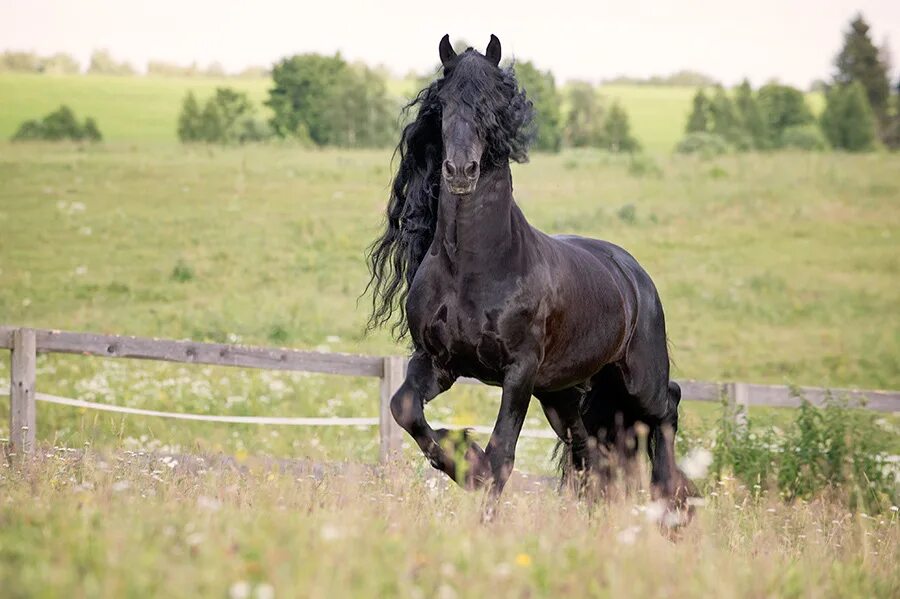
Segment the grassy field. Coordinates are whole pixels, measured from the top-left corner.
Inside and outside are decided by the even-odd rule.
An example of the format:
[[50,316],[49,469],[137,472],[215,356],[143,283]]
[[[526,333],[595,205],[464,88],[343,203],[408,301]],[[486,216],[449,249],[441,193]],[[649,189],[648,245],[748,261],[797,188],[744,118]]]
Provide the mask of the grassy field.
[[[65,102],[81,117],[95,116],[106,139],[111,141],[136,143],[176,141],[176,120],[184,96],[190,89],[201,98],[209,96],[217,86],[228,86],[247,92],[259,110],[259,116],[268,117],[268,111],[262,104],[272,83],[267,79],[230,79],[90,76],[57,76],[9,73],[0,73],[0,101],[4,107],[0,114],[0,139],[8,139],[23,120],[42,117]],[[645,149],[655,153],[670,153],[682,135],[694,92],[693,88],[610,85],[600,87],[599,92],[606,101],[619,100],[629,113],[634,133]],[[388,82],[388,91],[399,100],[416,93],[415,84],[409,80],[395,79]],[[820,95],[810,94],[810,105],[818,112],[822,104]]]
[[[172,147],[1,145],[0,154],[0,312],[5,322],[46,327],[377,353],[404,352],[383,332],[365,336],[366,299],[356,302],[367,280],[362,254],[379,227],[390,173],[388,152],[345,152],[266,148],[217,149]],[[545,230],[605,237],[630,249],[656,279],[666,308],[676,377],[870,388],[900,388],[897,239],[900,229],[896,155],[844,156],[825,154],[742,155],[703,162],[679,157],[636,163],[599,153],[575,152],[542,156],[515,169],[517,197],[531,221]],[[48,356],[38,362],[41,391],[155,409],[237,414],[370,416],[377,414],[376,381]],[[39,436],[49,442],[76,445],[100,440],[174,446],[205,451],[244,451],[323,458],[373,458],[377,442],[370,430],[260,431],[249,427],[173,424],[147,418],[117,418],[41,405]],[[492,422],[496,407],[496,391],[460,389],[428,406],[433,417],[465,424]],[[686,403],[684,423],[687,446],[706,441],[715,407]],[[524,465],[548,470],[549,442],[523,440]],[[544,425],[538,409],[526,426]]]
[[[38,457],[29,464],[0,462],[0,594],[11,597],[180,596],[274,597],[399,596],[409,597],[562,596],[897,597],[900,525],[895,507],[872,516],[846,508],[864,490],[849,484],[815,500],[784,502],[774,487],[726,478],[705,480],[706,502],[691,525],[675,534],[661,533],[646,491],[595,505],[553,492],[555,483],[533,477],[553,471],[549,440],[521,440],[516,467],[533,475],[515,480],[493,523],[480,523],[481,499],[427,476],[430,469],[407,442],[405,458],[387,470],[312,463],[375,462],[378,438],[371,429],[216,425],[119,416],[43,404],[38,406]],[[404,352],[384,331],[365,336],[364,251],[380,225],[390,173],[388,151],[314,151],[282,147],[188,148],[162,143],[96,146],[0,144],[0,318],[10,324],[373,353]],[[627,159],[594,152],[568,152],[515,167],[516,197],[532,223],[548,231],[601,236],[629,248],[655,278],[665,305],[677,377],[900,389],[900,332],[898,156],[817,154],[740,155],[702,161],[681,157]],[[376,416],[377,380],[61,356],[38,358],[38,389],[51,394],[164,411],[241,415]],[[427,417],[462,424],[491,423],[500,399],[496,391],[467,386],[429,404]],[[715,443],[718,406],[684,401],[678,453]],[[897,417],[866,414],[879,452],[900,453]],[[781,435],[795,411],[752,410],[753,431]],[[534,405],[525,426],[546,426]],[[8,360],[1,359],[0,381],[8,381]],[[0,402],[0,421],[8,418],[8,402]]]
[[255,597],[561,597],[896,597],[900,590],[900,526],[896,511],[875,517],[850,513],[829,501],[786,504],[766,493],[724,479],[687,528],[661,535],[657,522],[659,509],[640,492],[594,506],[554,492],[552,484],[514,479],[493,521],[481,523],[481,499],[407,468],[318,470],[246,460],[242,465],[130,454],[116,456],[51,450],[23,469],[0,466],[0,580],[4,597]]

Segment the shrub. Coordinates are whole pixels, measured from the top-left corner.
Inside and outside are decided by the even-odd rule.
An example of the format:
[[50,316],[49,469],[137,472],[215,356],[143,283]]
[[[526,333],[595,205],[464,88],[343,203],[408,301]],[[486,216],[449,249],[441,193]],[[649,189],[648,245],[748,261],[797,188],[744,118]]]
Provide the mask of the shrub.
[[192,142],[218,143],[223,144],[263,141],[271,137],[272,132],[264,123],[254,120],[252,115],[255,111],[246,93],[237,91],[226,87],[220,87],[201,109],[193,93],[189,92],[183,102],[181,112],[178,119],[178,137],[183,143]]
[[686,135],[679,143],[676,148],[676,153],[692,155],[695,154],[705,157],[709,157],[716,156],[727,153],[730,149],[728,142],[720,135],[712,133],[698,132],[694,132]]
[[827,140],[819,127],[815,125],[801,125],[789,127],[782,134],[782,148],[810,151],[821,151],[829,149],[829,145]]
[[897,502],[898,496],[897,480],[879,446],[879,439],[883,439],[870,415],[848,407],[846,403],[834,397],[827,397],[824,408],[817,408],[804,400],[796,411],[794,421],[786,432],[768,427],[764,429],[755,427],[748,417],[744,425],[735,424],[731,410],[723,409],[714,444],[712,470],[717,479],[730,474],[756,489],[776,488],[786,500],[809,499],[824,492],[841,493],[851,507],[876,513]]
[[858,81],[849,85],[835,87],[826,95],[826,107],[821,117],[821,126],[833,147],[853,152],[866,151],[874,149],[876,138],[876,120],[863,87]]
[[48,141],[70,140],[77,141],[85,140],[93,142],[102,141],[102,136],[96,122],[93,118],[88,117],[83,124],[79,123],[73,111],[67,106],[63,105],[55,111],[47,115],[41,121],[31,120],[26,121],[21,124],[12,138],[13,141],[35,141],[39,140]]

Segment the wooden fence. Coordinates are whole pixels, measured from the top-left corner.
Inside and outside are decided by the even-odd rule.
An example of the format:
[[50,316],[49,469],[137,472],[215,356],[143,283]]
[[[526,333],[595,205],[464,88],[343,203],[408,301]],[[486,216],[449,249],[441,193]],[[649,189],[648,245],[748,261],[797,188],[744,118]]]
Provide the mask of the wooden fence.
[[[129,408],[114,408],[120,412],[216,421],[314,425],[342,425],[375,424],[379,427],[381,460],[386,460],[401,447],[402,431],[392,419],[389,400],[403,382],[406,360],[403,356],[370,356],[145,338],[12,327],[0,327],[0,349],[11,349],[10,398],[10,449],[17,454],[30,452],[34,446],[36,427],[36,400],[103,409],[102,405],[42,395],[36,391],[36,357],[38,353],[62,353],[111,358],[126,358],[275,370],[282,370],[352,376],[375,377],[381,379],[379,419],[341,419],[238,417],[222,417],[163,413]],[[852,405],[885,412],[900,412],[900,392],[847,389],[832,389],[737,383],[716,383],[685,380],[680,382],[685,400],[718,401],[725,397],[744,413],[752,406],[797,407],[803,397],[815,405],[822,405],[830,394],[846,399]],[[556,438],[550,430],[524,430],[523,436]],[[472,426],[478,432],[491,432],[488,426]],[[459,379],[464,384],[481,384],[473,379]]]

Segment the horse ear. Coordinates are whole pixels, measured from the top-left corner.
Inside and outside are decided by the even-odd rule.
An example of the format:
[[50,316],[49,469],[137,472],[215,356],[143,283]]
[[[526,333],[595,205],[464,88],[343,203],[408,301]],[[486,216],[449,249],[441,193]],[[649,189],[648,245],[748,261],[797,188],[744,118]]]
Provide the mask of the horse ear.
[[446,34],[440,39],[439,50],[439,54],[442,65],[446,66],[448,62],[457,56],[450,42],[448,33]]
[[485,55],[487,59],[491,61],[495,66],[499,64],[501,57],[501,47],[500,40],[495,35],[491,34],[490,42],[487,47]]

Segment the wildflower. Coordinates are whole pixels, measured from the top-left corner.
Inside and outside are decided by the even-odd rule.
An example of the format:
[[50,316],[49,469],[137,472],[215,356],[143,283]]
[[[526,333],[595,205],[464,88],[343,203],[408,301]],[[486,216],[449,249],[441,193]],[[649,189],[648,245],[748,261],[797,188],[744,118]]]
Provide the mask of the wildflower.
[[339,528],[333,525],[329,524],[325,524],[320,531],[320,535],[322,540],[328,542],[334,541],[340,539],[343,535],[343,531]]
[[232,584],[229,589],[229,595],[230,599],[245,599],[249,598],[251,589],[250,584],[245,581],[239,581]]
[[640,527],[636,526],[632,526],[622,530],[617,534],[616,538],[619,543],[625,545],[633,545],[637,538],[637,536],[640,531]]
[[275,591],[273,586],[268,583],[260,583],[255,589],[254,595],[256,599],[274,599],[275,595]]
[[197,507],[209,511],[218,511],[222,505],[220,501],[214,498],[209,497],[205,496],[199,496],[197,499]]
[[712,453],[704,448],[695,448],[683,459],[680,465],[685,474],[690,478],[695,479],[704,478],[712,461]]
[[645,517],[650,522],[661,522],[666,511],[666,503],[660,499],[647,505],[645,509]]
[[520,553],[516,555],[515,560],[516,565],[525,568],[530,567],[532,563],[532,559],[530,555],[526,553]]

